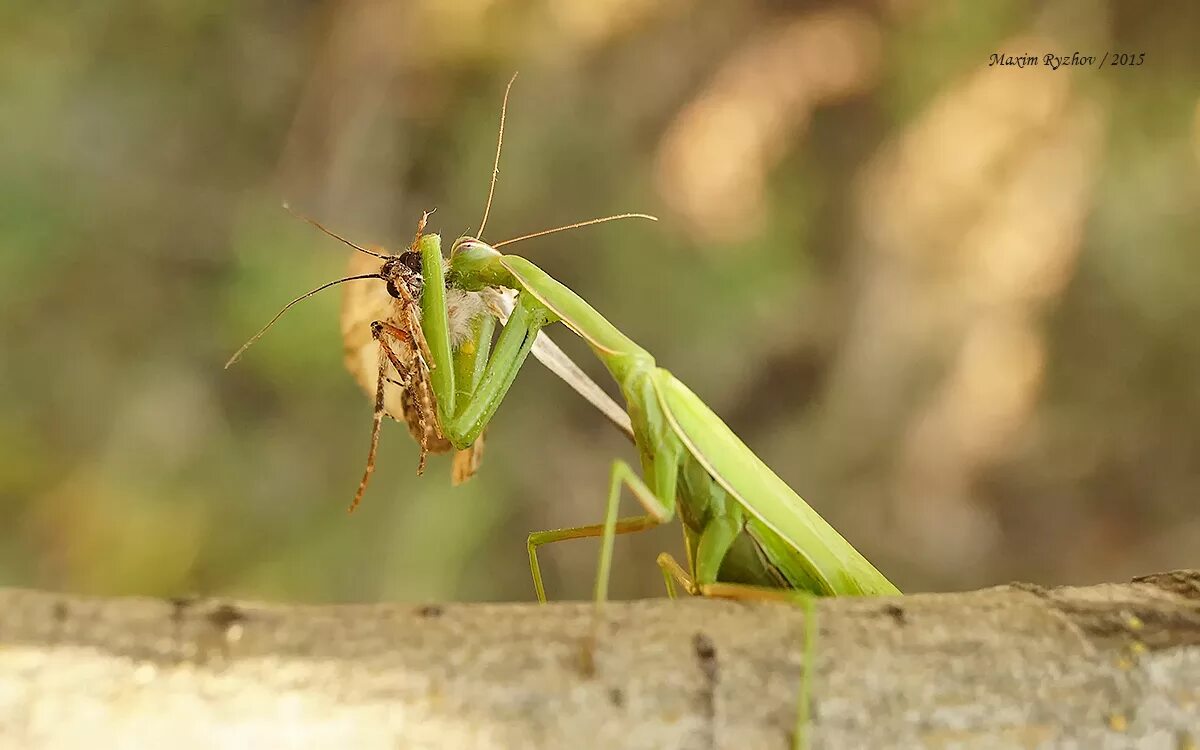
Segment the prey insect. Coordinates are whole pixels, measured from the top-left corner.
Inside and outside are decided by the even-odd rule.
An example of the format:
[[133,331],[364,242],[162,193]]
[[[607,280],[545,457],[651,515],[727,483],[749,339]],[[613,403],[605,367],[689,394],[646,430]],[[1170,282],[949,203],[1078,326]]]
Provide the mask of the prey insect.
[[[452,447],[439,432],[429,379],[429,349],[420,327],[419,300],[423,286],[419,254],[414,250],[425,228],[429,213],[422,214],[412,246],[404,253],[390,254],[355,244],[308,217],[291,212],[324,233],[356,250],[351,274],[321,286],[289,302],[227,361],[227,369],[295,304],[331,286],[351,281],[378,280],[384,283],[347,296],[343,307],[342,322],[346,364],[369,395],[373,393],[375,406],[368,459],[350,510],[357,508],[374,470],[383,415],[405,422],[420,447],[417,474],[423,473],[428,452],[448,452]],[[482,441],[458,449],[451,474],[455,484],[465,480],[477,469]],[[490,340],[489,320],[481,316],[474,324]]]

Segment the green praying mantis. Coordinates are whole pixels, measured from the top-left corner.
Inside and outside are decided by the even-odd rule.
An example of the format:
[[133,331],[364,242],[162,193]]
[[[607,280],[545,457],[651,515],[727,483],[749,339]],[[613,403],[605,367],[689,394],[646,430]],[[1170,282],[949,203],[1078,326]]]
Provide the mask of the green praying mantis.
[[[701,399],[574,292],[523,257],[499,252],[505,245],[609,219],[594,220],[489,244],[482,239],[498,169],[508,94],[506,90],[489,201],[478,233],[457,238],[446,261],[438,234],[422,234],[415,243],[422,274],[421,325],[430,355],[430,379],[442,433],[459,449],[472,445],[493,417],[543,327],[559,321],[584,341],[616,380],[625,401],[643,474],[619,458],[612,463],[603,523],[532,533],[528,539],[530,566],[538,599],[546,601],[536,550],[543,545],[568,539],[601,537],[601,553],[594,593],[596,601],[606,600],[614,536],[646,530],[681,516],[689,560],[686,568],[665,553],[657,560],[670,590],[676,582],[692,595],[759,596],[766,591],[796,591],[819,595],[893,595],[901,592],[751,451]],[[446,291],[478,292],[492,287],[516,291],[516,306],[493,346],[455,347],[447,312]],[[639,516],[617,517],[622,488],[627,487],[645,511]]]

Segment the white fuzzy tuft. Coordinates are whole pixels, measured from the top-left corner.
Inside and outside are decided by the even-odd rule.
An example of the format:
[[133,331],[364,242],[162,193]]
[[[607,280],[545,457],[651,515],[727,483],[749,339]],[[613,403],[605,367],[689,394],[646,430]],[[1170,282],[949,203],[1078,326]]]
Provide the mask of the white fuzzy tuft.
[[452,347],[457,348],[471,336],[471,324],[478,316],[490,313],[480,292],[471,292],[451,287],[446,290],[446,302],[449,325],[449,335]]

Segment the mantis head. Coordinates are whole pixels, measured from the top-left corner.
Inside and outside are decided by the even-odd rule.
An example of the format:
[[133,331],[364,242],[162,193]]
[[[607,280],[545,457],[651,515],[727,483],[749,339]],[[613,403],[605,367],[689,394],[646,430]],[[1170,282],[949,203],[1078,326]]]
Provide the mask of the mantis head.
[[487,286],[512,286],[509,274],[499,262],[503,255],[491,245],[474,237],[466,236],[457,239],[452,246],[450,260],[448,277],[452,285],[470,291],[477,291]]

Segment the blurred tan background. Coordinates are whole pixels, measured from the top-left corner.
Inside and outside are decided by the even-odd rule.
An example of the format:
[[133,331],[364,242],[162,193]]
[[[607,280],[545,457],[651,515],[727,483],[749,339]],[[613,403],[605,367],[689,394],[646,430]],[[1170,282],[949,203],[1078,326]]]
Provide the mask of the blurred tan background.
[[[284,199],[364,244],[407,245],[422,209],[438,208],[431,225],[449,239],[479,223],[504,84],[517,69],[490,240],[611,212],[650,211],[663,221],[602,226],[522,245],[520,250],[574,288],[694,389],[778,472],[906,591],[956,589],[1010,581],[1091,582],[1200,563],[1200,4],[1188,2],[715,2],[642,0],[77,3],[60,5],[8,0],[0,15],[0,583],[97,593],[216,594],[317,601],[531,599],[524,543],[528,530],[599,521],[610,460],[633,452],[592,410],[535,364],[527,365],[491,426],[482,473],[467,486],[452,490],[445,456],[415,478],[416,447],[400,424],[385,424],[379,470],[359,514],[345,515],[365,459],[371,408],[342,366],[335,290],[301,304],[228,373],[223,360],[289,298],[343,272],[345,249],[279,210]],[[655,553],[680,547],[676,526],[618,542],[615,597],[660,595]],[[551,597],[588,597],[597,547],[578,541],[550,547],[543,557]],[[1137,68],[988,68],[990,54],[1146,53]],[[597,364],[560,329],[557,337],[607,387]]]

